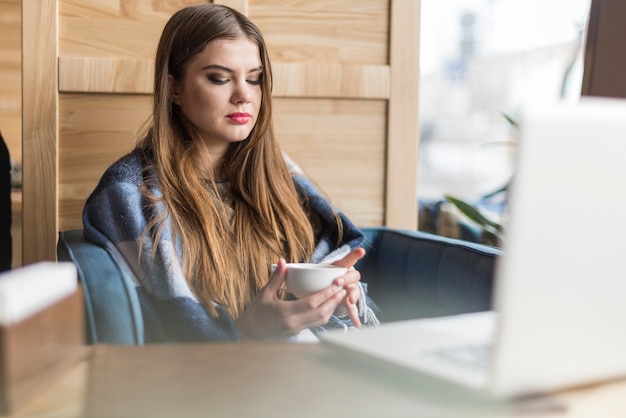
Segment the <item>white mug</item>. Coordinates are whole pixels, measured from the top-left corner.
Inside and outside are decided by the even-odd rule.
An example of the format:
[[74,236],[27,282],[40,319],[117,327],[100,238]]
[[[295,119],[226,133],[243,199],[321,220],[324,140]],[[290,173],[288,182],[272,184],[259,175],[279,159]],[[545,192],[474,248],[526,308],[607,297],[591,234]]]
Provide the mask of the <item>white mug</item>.
[[321,290],[329,286],[333,283],[334,279],[346,273],[347,269],[344,267],[327,264],[301,263],[286,263],[287,272],[285,282],[286,288],[288,292],[299,298],[305,297],[311,294]]

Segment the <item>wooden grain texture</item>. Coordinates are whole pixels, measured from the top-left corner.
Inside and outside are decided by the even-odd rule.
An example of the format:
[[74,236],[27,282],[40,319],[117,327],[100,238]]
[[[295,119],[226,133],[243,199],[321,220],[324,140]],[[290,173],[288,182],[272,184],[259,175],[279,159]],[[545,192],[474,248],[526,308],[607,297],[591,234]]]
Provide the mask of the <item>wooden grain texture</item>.
[[3,381],[3,389],[0,395],[0,412],[3,404],[11,412],[18,411],[20,406],[26,403],[61,376],[65,371],[75,365],[84,355],[85,326],[83,313],[84,305],[82,290],[78,289],[71,294],[50,306],[31,315],[19,322],[6,326],[0,325],[0,360],[3,365],[0,375]]
[[[300,64],[294,63],[280,63],[273,65],[274,81],[273,95],[279,97],[307,97],[385,99],[389,98],[390,80],[390,67],[385,65]],[[96,57],[59,57],[59,91],[71,93],[126,93],[149,94],[153,91],[154,59],[150,58]]]
[[83,359],[70,368],[49,386],[33,397],[7,418],[85,418],[85,410],[84,399],[86,399],[88,389],[89,357],[91,352],[92,346],[83,346],[84,352]]
[[64,92],[109,93],[128,93],[149,94],[153,91],[154,69],[154,58],[123,58],[101,57],[59,57],[59,91]]
[[245,15],[248,15],[249,9],[249,1],[247,0],[214,0],[213,3],[217,4],[221,4],[232,8],[240,12]]
[[23,264],[44,260],[56,260],[57,222],[57,130],[58,126],[57,45],[57,1],[22,0],[23,16],[29,16],[23,21],[22,30],[23,50],[29,52],[23,55],[23,241]]
[[388,113],[386,198],[386,213],[385,222],[386,226],[416,230],[418,225],[417,196],[418,154],[419,140],[419,30],[420,0],[391,0],[390,64],[391,68],[391,91]]
[[59,102],[59,185],[59,229],[64,230],[82,228],[82,209],[87,198],[108,166],[134,148],[139,131],[150,114],[151,96],[143,95],[101,95],[93,94],[87,95],[61,94]]
[[384,65],[388,64],[389,0],[318,0],[314,1],[304,0],[249,0],[249,15],[262,31],[268,47],[272,62],[318,63]]
[[21,137],[22,133],[21,116],[21,0],[1,0],[0,5],[0,129],[13,160],[21,163],[22,155]]
[[[221,0],[220,2],[239,9],[247,4],[248,14],[263,32],[273,62],[356,64],[385,65],[388,61],[388,39],[389,23],[388,0],[318,0],[314,1],[292,0]],[[150,58],[154,56],[159,35],[167,19],[177,10],[198,1],[182,0],[158,1],[144,0],[110,0],[103,2],[92,0],[60,0],[60,56],[119,57]]]
[[389,67],[385,65],[306,64],[290,63],[279,63],[272,66],[274,79],[274,95],[278,97],[316,97],[346,99],[350,98],[371,99],[385,99],[389,98],[390,80]]
[[364,226],[382,225],[384,210],[385,155],[385,144],[384,139],[386,124],[386,102],[370,100],[276,99],[275,104],[275,120],[276,134],[284,149],[322,189],[340,209],[344,211],[357,225]]
[[12,268],[16,268],[21,267],[22,263],[22,222],[23,224],[22,215],[22,194],[21,190],[12,190],[11,195],[11,209],[12,213],[11,234],[13,247],[12,262]]
[[154,57],[159,36],[165,23],[173,13],[181,8],[199,2],[188,0],[105,0],[59,0],[59,50],[60,56],[89,57],[107,57],[150,58]]

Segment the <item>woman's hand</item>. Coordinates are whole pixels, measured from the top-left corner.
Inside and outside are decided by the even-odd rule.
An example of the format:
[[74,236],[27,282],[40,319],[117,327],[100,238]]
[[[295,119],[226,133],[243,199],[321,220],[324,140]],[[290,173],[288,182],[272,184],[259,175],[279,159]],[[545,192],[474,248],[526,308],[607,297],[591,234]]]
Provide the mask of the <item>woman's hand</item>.
[[352,268],[356,262],[365,255],[365,249],[359,248],[353,250],[342,259],[332,263],[349,269],[346,273],[336,278],[331,286],[298,300],[286,301],[279,298],[278,293],[286,277],[285,259],[281,259],[266,286],[260,291],[246,310],[236,322],[239,330],[243,338],[260,338],[283,337],[296,335],[305,329],[326,324],[338,307],[343,306],[354,326],[359,327],[361,323],[358,314],[358,308],[356,304],[360,297],[360,273]]
[[334,283],[335,285],[339,285],[343,279],[343,286],[347,293],[342,303],[352,323],[356,327],[360,327],[361,323],[358,314],[357,302],[361,295],[361,289],[359,282],[361,277],[359,272],[353,268],[354,264],[365,255],[365,250],[362,248],[356,248],[342,259],[335,262],[332,264],[348,268],[348,272],[345,274],[337,278]]
[[237,319],[236,323],[242,338],[262,338],[283,337],[296,335],[305,329],[326,324],[335,310],[349,294],[350,290],[344,288],[359,279],[351,271],[337,278],[333,284],[322,290],[300,299],[291,301],[281,300],[278,296],[278,292],[286,277],[285,259],[281,259],[267,284],[257,295],[243,314]]

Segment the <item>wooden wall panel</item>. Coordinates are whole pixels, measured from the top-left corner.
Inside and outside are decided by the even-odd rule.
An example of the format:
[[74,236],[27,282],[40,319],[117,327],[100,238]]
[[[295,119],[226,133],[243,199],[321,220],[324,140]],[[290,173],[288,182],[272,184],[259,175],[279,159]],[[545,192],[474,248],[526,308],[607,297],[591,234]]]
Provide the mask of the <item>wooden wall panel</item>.
[[385,65],[362,65],[277,63],[272,65],[274,80],[274,96],[281,97],[320,97],[329,98],[388,99],[390,90],[390,78],[389,67]]
[[[288,99],[284,98],[275,100],[275,122],[276,134],[284,149],[303,169],[312,178],[322,187],[336,205],[344,211],[359,226],[375,226],[383,224],[384,219],[385,145],[381,138],[385,136],[386,122],[386,101],[311,99]],[[311,109],[315,109],[315,113],[311,113]]]
[[396,1],[391,3],[390,56],[391,78],[391,88],[387,124],[387,158],[386,199],[385,206],[386,210],[385,223],[388,227],[417,229],[418,220],[417,201],[417,189],[419,138],[419,49],[420,32],[419,27],[420,1]]
[[[379,139],[385,132],[385,101],[286,99],[275,99],[276,134],[284,148],[323,189],[341,209],[345,211],[358,225],[369,226],[379,225],[383,223],[384,183],[385,147]],[[83,204],[104,170],[122,154],[131,150],[134,145],[138,130],[149,113],[150,97],[137,95],[96,95],[62,94],[59,101],[59,228],[63,230],[83,227],[80,218]],[[311,107],[319,111],[314,116],[310,112]]]
[[191,4],[198,4],[198,1],[182,0],[157,1],[147,0],[58,0],[60,25],[59,36],[59,52],[61,57],[83,57],[106,57],[153,58],[156,51],[156,44],[166,20],[177,10]]
[[21,0],[1,0],[0,5],[0,129],[11,154],[11,159],[21,163],[22,155],[21,137],[22,139],[21,111]]
[[[284,147],[355,222],[363,226],[386,225],[415,230],[417,223],[417,91],[419,28],[419,0],[316,0],[214,0],[247,13],[260,27],[266,37],[275,75],[276,131]],[[58,229],[80,228],[82,204],[108,164],[132,148],[138,128],[144,122],[152,86],[154,52],[163,24],[176,9],[199,1],[187,0],[59,0],[58,60],[59,133],[53,132],[58,142],[58,191]],[[41,246],[54,247],[54,242],[47,242]]]
[[[386,99],[390,96],[390,67],[382,65],[302,64],[286,63],[272,64],[274,79],[274,97],[313,97],[336,98]],[[146,58],[78,57],[59,57],[59,88],[61,92],[74,93],[125,93],[148,94],[152,93],[154,73],[154,60]]]
[[96,93],[122,93],[149,94],[153,91],[154,69],[154,59],[144,58],[87,57],[59,57],[59,88],[61,92]]
[[[0,0],[0,130],[10,154],[10,159],[21,167],[22,163],[22,119],[21,112],[22,106],[21,77],[21,0]],[[11,207],[12,217],[11,221],[12,257],[12,268],[18,268],[22,263],[22,195],[20,190],[11,190]]]
[[98,180],[106,168],[124,154],[133,149],[140,129],[150,113],[151,97],[138,95],[61,94],[59,100],[59,230],[82,228],[81,214],[86,199],[93,190]]
[[55,260],[58,225],[57,207],[58,145],[58,120],[57,19],[58,13],[56,1],[23,0],[22,4],[23,16],[27,16],[22,25],[22,49],[28,53],[23,54],[22,92],[23,124],[23,195],[22,199],[23,221],[23,265],[42,260]]
[[269,49],[272,62],[363,64],[388,64],[389,16],[389,0],[318,0],[314,1],[300,0],[285,1],[281,0],[249,0],[249,15],[262,31]]

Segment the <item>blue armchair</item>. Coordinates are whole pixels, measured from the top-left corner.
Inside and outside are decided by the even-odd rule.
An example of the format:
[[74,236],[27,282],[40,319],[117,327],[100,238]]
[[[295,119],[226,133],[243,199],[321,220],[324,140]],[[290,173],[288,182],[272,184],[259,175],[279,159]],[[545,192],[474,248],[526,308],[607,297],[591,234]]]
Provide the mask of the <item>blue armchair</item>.
[[133,345],[142,345],[144,340],[143,320],[138,297],[132,279],[127,276],[107,250],[86,240],[81,229],[60,232],[57,247],[57,254],[59,261],[72,261],[76,266],[84,294],[85,306],[86,340],[88,344],[103,343]]
[[[361,272],[363,282],[367,283],[369,294],[381,309],[383,321],[389,321],[481,311],[491,309],[495,261],[502,252],[495,248],[475,243],[447,238],[419,231],[406,231],[380,227],[362,229],[366,236],[365,248],[368,254],[355,266]],[[88,343],[131,344],[143,344],[143,323],[140,305],[131,278],[124,273],[108,251],[87,241],[80,230],[60,232],[57,250],[59,261],[71,261],[76,264],[85,297],[87,339]]]
[[492,309],[492,292],[496,261],[502,251],[494,247],[462,240],[454,239],[419,231],[408,231],[379,227],[362,229],[366,237],[365,248],[368,254],[355,266],[361,273],[363,282],[368,283],[368,293],[377,305],[381,308],[383,321],[391,321],[484,311]]

